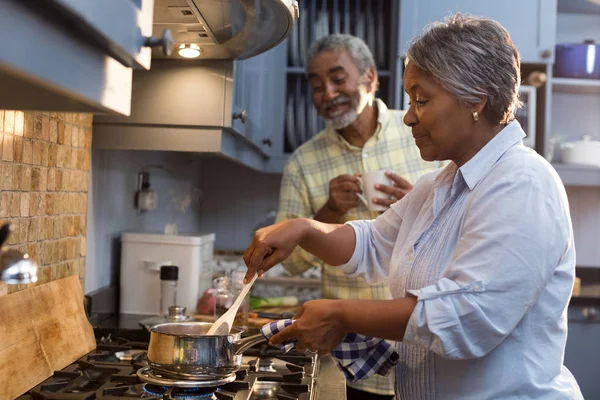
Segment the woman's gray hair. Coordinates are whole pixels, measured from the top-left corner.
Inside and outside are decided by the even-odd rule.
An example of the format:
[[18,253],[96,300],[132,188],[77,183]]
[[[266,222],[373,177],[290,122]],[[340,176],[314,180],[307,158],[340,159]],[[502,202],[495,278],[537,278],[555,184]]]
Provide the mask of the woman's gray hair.
[[376,68],[373,56],[367,44],[361,39],[352,35],[342,34],[331,34],[318,40],[312,45],[308,51],[306,65],[309,66],[314,57],[322,52],[341,49],[347,51],[347,52],[353,60],[361,75],[366,73],[371,68],[376,69]]
[[480,103],[482,96],[487,96],[487,102],[482,113],[492,122],[504,124],[513,120],[516,109],[521,105],[518,96],[521,78],[520,67],[520,56],[507,31],[497,22],[493,20],[474,16],[465,16],[458,13],[448,17],[444,21],[431,24],[426,27],[423,33],[412,41],[408,49],[406,62],[414,62],[417,67],[430,74],[449,92],[464,104],[471,105]]

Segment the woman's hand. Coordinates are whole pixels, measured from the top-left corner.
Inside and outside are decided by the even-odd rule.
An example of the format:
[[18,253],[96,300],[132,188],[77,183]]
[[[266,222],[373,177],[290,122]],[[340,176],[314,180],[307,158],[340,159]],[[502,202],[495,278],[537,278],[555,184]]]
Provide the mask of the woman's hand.
[[286,259],[300,242],[303,234],[306,223],[303,219],[292,219],[257,230],[254,235],[253,240],[245,252],[243,258],[248,268],[244,281],[246,284],[257,272],[260,276],[278,263]]
[[303,352],[307,350],[311,352],[317,352],[322,355],[331,353],[343,339],[347,332],[343,327],[343,320],[342,301],[338,300],[315,300],[304,303],[300,311],[296,314],[294,323],[271,338],[270,343],[274,345],[279,345],[295,339],[297,340],[296,348],[298,352]]

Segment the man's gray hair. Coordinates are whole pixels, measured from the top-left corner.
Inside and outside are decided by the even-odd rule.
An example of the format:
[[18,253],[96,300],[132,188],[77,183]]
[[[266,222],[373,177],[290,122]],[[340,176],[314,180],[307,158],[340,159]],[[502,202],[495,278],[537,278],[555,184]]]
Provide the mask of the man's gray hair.
[[366,73],[371,68],[376,69],[376,68],[373,56],[367,44],[361,39],[352,35],[342,34],[331,34],[316,41],[310,48],[307,55],[307,68],[315,56],[325,51],[338,50],[346,50],[347,52],[353,60],[361,75]]
[[412,41],[407,51],[407,62],[414,62],[417,67],[430,74],[448,91],[464,104],[471,105],[480,103],[482,96],[487,96],[487,102],[482,113],[492,122],[504,124],[513,120],[515,111],[520,105],[518,97],[520,82],[520,56],[507,31],[497,22],[493,20],[474,16],[464,16],[458,13],[448,17],[444,21],[431,24],[426,27],[423,33]]

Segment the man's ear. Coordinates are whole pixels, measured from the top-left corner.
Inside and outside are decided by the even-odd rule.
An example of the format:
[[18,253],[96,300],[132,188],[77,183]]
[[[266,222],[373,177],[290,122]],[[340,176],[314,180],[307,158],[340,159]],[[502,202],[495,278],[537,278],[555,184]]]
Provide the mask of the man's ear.
[[375,68],[371,67],[365,72],[366,84],[368,93],[372,93],[374,94],[378,89],[379,84],[377,72]]

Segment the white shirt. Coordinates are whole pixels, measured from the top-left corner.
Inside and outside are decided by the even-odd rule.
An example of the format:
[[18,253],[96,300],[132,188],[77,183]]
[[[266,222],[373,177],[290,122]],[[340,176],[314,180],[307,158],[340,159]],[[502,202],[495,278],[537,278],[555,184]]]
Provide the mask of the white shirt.
[[356,248],[350,261],[341,267],[347,275],[363,277],[373,283],[388,279],[390,292],[394,298],[416,296],[418,301],[409,321],[403,341],[398,343],[400,360],[396,368],[396,391],[398,399],[578,399],[582,396],[574,377],[562,364],[567,332],[567,308],[575,275],[575,254],[572,228],[566,193],[559,177],[549,163],[521,143],[524,134],[518,122],[513,121],[461,168],[451,163],[444,169],[422,176],[410,193],[375,220],[347,222],[356,230]]

